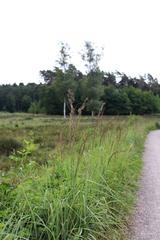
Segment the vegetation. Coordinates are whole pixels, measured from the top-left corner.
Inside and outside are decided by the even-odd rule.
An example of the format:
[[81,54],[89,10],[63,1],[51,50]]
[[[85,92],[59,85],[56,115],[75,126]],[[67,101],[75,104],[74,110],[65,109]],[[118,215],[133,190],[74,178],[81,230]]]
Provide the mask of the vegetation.
[[[141,156],[145,137],[148,129],[159,128],[159,121],[158,116],[143,117],[132,115],[158,113],[160,109],[160,84],[149,74],[144,77],[132,78],[123,73],[108,73],[100,70],[99,64],[102,54],[95,48],[91,42],[86,42],[81,56],[86,68],[86,73],[80,72],[74,65],[69,62],[70,56],[68,44],[61,43],[60,56],[53,70],[39,71],[44,80],[44,84],[30,83],[26,85],[22,84],[6,85],[0,86],[0,129],[1,133],[0,142],[0,240],[78,240],[82,239],[89,240],[124,240],[128,217],[133,205],[137,182],[142,165]],[[62,115],[65,117],[52,117],[51,114]],[[118,117],[101,116],[104,115],[119,115]],[[92,115],[92,117],[82,116],[83,115]],[[125,117],[120,115],[130,115]],[[66,118],[67,114],[71,117]]]
[[16,151],[21,148],[22,148],[22,144],[15,139],[13,138],[2,137],[4,138],[0,138],[0,153],[2,154],[6,154],[8,155],[14,151]]
[[[16,152],[10,154],[9,157],[1,155],[0,160],[1,173],[0,188],[0,239],[21,239],[44,240],[93,239],[124,239],[127,217],[133,204],[137,180],[142,164],[141,159],[141,155],[144,139],[148,128],[158,121],[158,117],[115,117],[83,118],[71,116],[69,120],[64,120],[61,118],[49,117],[41,115],[38,116],[25,114],[3,114],[0,115],[0,128],[3,136],[7,135],[12,138],[14,136],[18,141],[23,143],[23,148]],[[4,160],[9,167],[4,166]]]
[[67,44],[61,43],[60,48],[60,55],[57,61],[57,66],[54,66],[53,70],[41,70],[40,74],[44,81],[44,83],[39,84],[31,83],[24,85],[23,83],[10,85],[0,85],[0,111],[17,112],[44,113],[58,115],[64,115],[69,114],[71,110],[67,95],[68,95],[68,91],[72,91],[74,95],[74,108],[78,110],[80,106],[84,105],[83,110],[83,115],[97,114],[102,105],[104,106],[104,114],[110,115],[147,114],[160,112],[160,85],[157,79],[149,74],[137,77],[130,77],[123,73],[117,72],[114,73],[102,71],[99,66],[99,64],[102,54],[91,42],[85,42],[84,48],[81,54],[82,59],[87,72],[83,73],[74,66],[70,61],[70,49]]

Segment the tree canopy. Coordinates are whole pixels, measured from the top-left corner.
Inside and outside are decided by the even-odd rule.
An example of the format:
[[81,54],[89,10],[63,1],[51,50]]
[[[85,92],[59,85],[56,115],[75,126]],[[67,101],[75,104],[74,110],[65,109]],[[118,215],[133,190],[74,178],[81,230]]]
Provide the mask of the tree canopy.
[[70,62],[70,48],[67,44],[61,43],[60,48],[60,55],[57,61],[58,67],[56,64],[52,70],[40,70],[40,75],[43,79],[44,83],[37,84],[33,83],[29,83],[25,86],[23,83],[10,85],[0,85],[0,111],[17,112],[26,112],[55,114],[62,115],[70,112],[71,103],[68,98],[68,92],[72,93],[74,101],[72,104],[78,112],[78,109],[83,109],[83,113],[88,115],[92,113],[97,114],[101,108],[102,104],[104,107],[104,114],[110,115],[145,114],[156,113],[160,111],[160,85],[157,79],[148,73],[143,76],[133,77],[121,72],[112,72],[102,71],[99,66],[100,61],[102,56],[102,52],[98,51],[92,42],[85,42],[84,47],[81,53],[81,57],[86,68],[86,72],[82,73],[75,65]]

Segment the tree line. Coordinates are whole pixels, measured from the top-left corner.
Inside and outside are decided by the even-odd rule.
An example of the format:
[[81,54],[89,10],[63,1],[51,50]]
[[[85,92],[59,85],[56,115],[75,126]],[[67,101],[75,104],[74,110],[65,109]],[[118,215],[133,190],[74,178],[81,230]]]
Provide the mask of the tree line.
[[80,54],[86,68],[86,72],[84,74],[70,62],[69,46],[67,44],[61,43],[60,50],[60,55],[56,66],[51,70],[41,70],[40,75],[44,80],[44,84],[29,83],[25,86],[23,83],[10,85],[0,85],[0,111],[17,112],[45,113],[47,114],[64,115],[64,117],[71,112],[78,113],[82,113],[87,115],[96,114],[103,110],[103,114],[112,115],[143,114],[148,114],[160,112],[160,85],[157,79],[150,74],[137,77],[131,77],[124,73],[118,72],[107,72],[100,70],[99,63],[101,59],[102,53],[97,50],[91,42],[85,42],[84,48]]

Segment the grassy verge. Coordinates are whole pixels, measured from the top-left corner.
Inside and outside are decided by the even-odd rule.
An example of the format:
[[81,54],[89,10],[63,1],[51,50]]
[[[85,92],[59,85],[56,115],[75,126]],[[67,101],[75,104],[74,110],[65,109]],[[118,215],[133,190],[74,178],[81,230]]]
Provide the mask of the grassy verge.
[[[11,159],[17,163],[8,173],[1,177],[0,192],[0,239],[13,240],[23,239],[42,240],[74,240],[83,239],[92,240],[96,239],[124,240],[124,235],[126,224],[126,219],[133,204],[137,181],[142,165],[141,156],[147,127],[149,123],[143,119],[130,117],[129,119],[101,121],[95,121],[91,124],[83,125],[76,120],[65,123],[63,129],[67,129],[65,137],[67,144],[63,140],[63,132],[60,134],[62,141],[59,141],[54,151],[47,155],[48,161],[44,164],[40,164],[32,155],[33,143],[27,145],[30,146],[18,154],[12,154]],[[39,158],[44,158],[44,152],[43,155]]]

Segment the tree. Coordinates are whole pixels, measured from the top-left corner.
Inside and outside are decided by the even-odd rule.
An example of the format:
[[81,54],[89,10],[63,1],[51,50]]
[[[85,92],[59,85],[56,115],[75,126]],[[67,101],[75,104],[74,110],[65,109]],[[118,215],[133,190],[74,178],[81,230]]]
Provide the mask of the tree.
[[40,102],[34,101],[36,102],[32,102],[32,104],[31,104],[29,109],[28,110],[29,113],[35,113],[33,114],[43,113],[43,110],[40,105]]
[[108,86],[112,85],[116,87],[116,83],[117,85],[116,80],[116,75],[115,77],[114,73],[106,72],[108,73],[104,73],[103,81],[103,85]]
[[83,90],[83,96],[84,98],[88,97],[87,110],[93,114],[94,116],[94,113],[98,112],[102,104],[101,97],[103,94],[103,84],[102,86],[103,80],[103,73],[99,68],[99,62],[101,58],[102,53],[97,53],[92,43],[87,41],[86,43],[85,41],[84,49],[81,55],[82,59],[85,63],[85,66],[87,70],[86,72],[86,76],[84,77]]
[[[64,118],[66,118],[67,106],[67,94],[69,89],[73,91],[74,95],[77,90],[78,83],[83,76],[83,74],[78,70],[76,68],[73,64],[69,64],[69,59],[70,57],[69,52],[69,48],[68,44],[65,44],[61,42],[60,47],[60,54],[59,58],[56,62],[58,63],[58,67],[55,67],[53,71],[49,70],[45,71],[46,70],[40,71],[40,75],[44,78],[45,83],[47,84],[46,88],[44,92],[44,98],[42,95],[43,101],[43,105],[45,105],[47,113],[51,113],[55,112],[55,113],[59,112],[61,108],[62,110],[62,103],[63,105],[63,112]],[[58,107],[60,109],[57,109],[57,105]],[[50,101],[53,100],[52,102]]]
[[129,85],[130,78],[125,74],[123,72],[121,75],[121,79],[119,83],[120,86],[123,87],[128,87]]
[[43,95],[41,97],[42,107],[44,107],[46,111],[47,114],[58,114],[58,115],[62,114],[63,106],[63,100],[61,96],[57,90],[56,85],[55,87],[55,82],[54,84],[48,85],[46,85],[44,90],[43,91]]
[[73,66],[73,64],[71,67],[70,64],[67,70],[66,68],[65,74],[61,69],[57,68],[55,69],[56,75],[56,79],[54,83],[53,84],[54,89],[56,97],[60,104],[62,103],[63,105],[63,113],[65,119],[66,117],[66,113],[67,109],[66,107],[67,101],[67,97],[68,91],[69,89],[75,92],[77,87],[76,77],[75,70],[76,69],[72,68]]
[[117,115],[123,115],[130,114],[131,110],[131,103],[124,89],[116,89],[116,88],[112,86],[107,86],[104,91],[103,100],[105,103],[104,114]]
[[149,89],[155,94],[159,94],[160,89],[159,85],[158,80],[151,75],[152,74],[147,74],[146,79],[147,80]]
[[159,98],[156,96],[151,92],[147,91],[143,91],[140,89],[135,88],[131,87],[126,89],[125,90],[131,103],[132,113],[135,114],[144,114],[155,113],[159,111],[160,101],[159,103]]
[[26,95],[24,95],[22,99],[22,111],[27,112],[32,102],[32,100],[30,96]]
[[45,82],[45,83],[50,84],[55,80],[56,75],[54,71],[48,70],[44,70],[40,71],[40,76],[43,77],[43,78]]
[[66,117],[66,97],[67,91],[66,87],[68,87],[68,84],[66,84],[66,72],[68,65],[68,60],[70,57],[69,52],[70,48],[69,48],[68,44],[63,44],[65,43],[61,42],[60,51],[60,56],[58,60],[57,61],[62,71],[61,76],[62,74],[61,84],[59,84],[59,85],[62,95],[64,103],[63,104],[63,113],[65,119]]
[[14,112],[15,110],[15,95],[11,92],[9,92],[6,97],[6,106],[5,104],[6,109],[5,110],[10,112]]

